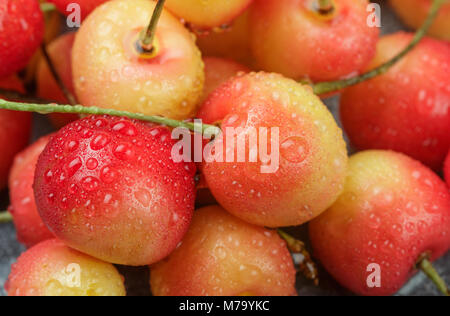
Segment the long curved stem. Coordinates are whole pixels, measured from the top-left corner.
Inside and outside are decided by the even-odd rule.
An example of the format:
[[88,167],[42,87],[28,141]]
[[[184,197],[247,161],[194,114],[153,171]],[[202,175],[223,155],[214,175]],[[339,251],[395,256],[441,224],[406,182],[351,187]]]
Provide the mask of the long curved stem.
[[12,221],[13,220],[12,216],[9,212],[5,211],[4,212],[0,212],[0,223],[8,223]]
[[147,52],[151,52],[153,49],[154,40],[156,32],[157,25],[160,17],[162,13],[164,6],[165,0],[158,0],[153,13],[149,24],[145,32],[142,33],[140,39],[140,46],[141,44],[143,50]]
[[442,294],[446,296],[450,296],[450,293],[448,288],[445,282],[438,273],[433,266],[428,257],[429,256],[424,256],[419,262],[417,265],[420,270],[434,283]]
[[42,44],[41,49],[44,58],[49,68],[51,73],[60,89],[61,89],[64,95],[68,101],[71,105],[76,105],[77,103],[76,99],[74,96],[68,89],[63,82],[54,65],[45,45],[46,44]]
[[203,134],[207,136],[213,136],[217,135],[222,131],[218,126],[204,124],[185,122],[158,116],[152,116],[136,113],[111,109],[107,109],[96,107],[87,107],[79,105],[40,104],[8,101],[0,99],[0,108],[3,109],[28,112],[38,112],[43,114],[56,113],[69,113],[76,114],[99,115],[106,115],[123,117],[127,117],[133,119],[155,123],[175,128],[179,127],[188,129],[192,131],[202,131]]
[[421,28],[417,30],[413,39],[406,48],[392,59],[391,60],[372,70],[359,76],[347,79],[330,82],[322,82],[313,85],[313,92],[319,95],[338,91],[350,86],[356,85],[385,73],[394,65],[412,50],[413,50],[426,34],[438,14],[439,10],[446,0],[434,0],[429,12],[428,16]]

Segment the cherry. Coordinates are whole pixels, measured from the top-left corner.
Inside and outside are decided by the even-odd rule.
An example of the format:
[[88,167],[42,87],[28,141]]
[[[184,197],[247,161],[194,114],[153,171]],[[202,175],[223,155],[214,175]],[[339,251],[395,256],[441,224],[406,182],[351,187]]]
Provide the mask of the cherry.
[[204,56],[215,56],[234,60],[250,67],[253,65],[253,59],[249,43],[250,41],[250,34],[248,15],[249,10],[247,9],[244,13],[235,19],[231,25],[223,29],[216,29],[212,31],[198,34],[197,39],[197,44]]
[[[217,89],[204,104],[197,116],[207,123],[221,122],[222,130],[241,127],[233,141],[245,137],[245,162],[238,162],[237,146],[226,141],[226,137],[216,138],[213,143],[216,149],[222,148],[223,152],[234,152],[234,163],[215,161],[213,150],[206,150],[206,160],[202,166],[202,172],[209,187],[214,196],[223,207],[234,215],[253,224],[270,227],[293,226],[307,222],[327,209],[337,198],[342,191],[346,173],[347,156],[346,147],[342,134],[331,114],[316,95],[309,88],[275,74],[254,73],[235,77]],[[261,156],[261,151],[265,143],[260,143],[260,148],[250,147],[251,130],[258,132],[259,128],[274,129],[267,132],[269,144],[267,153],[273,155],[271,160]],[[275,134],[278,129],[280,139],[270,144]]]
[[0,18],[1,24],[0,41],[1,45],[0,54],[0,78],[4,78],[11,75],[25,67],[30,59],[38,48],[44,36],[44,19],[37,0],[0,0]]
[[73,9],[70,9],[69,5],[74,4],[78,4],[80,7],[81,11],[81,17],[83,21],[94,9],[109,0],[48,0],[48,2],[53,3],[61,13],[67,16],[73,13]]
[[73,49],[73,61],[76,66],[73,70],[75,89],[81,105],[96,106],[152,115],[160,115],[176,119],[184,119],[192,117],[197,110],[197,105],[203,91],[204,74],[200,51],[196,47],[192,34],[187,31],[181,23],[167,11],[163,11],[157,27],[154,42],[147,53],[143,47],[140,38],[140,34],[148,23],[155,8],[155,2],[144,0],[116,0],[107,2],[93,12],[83,24],[77,34]]
[[53,137],[40,157],[37,165],[34,186],[37,208],[44,222],[57,237],[73,248],[108,262],[133,266],[148,265],[160,260],[173,251],[187,230],[194,210],[195,192],[194,177],[196,169],[194,164],[173,162],[170,151],[175,144],[168,129],[164,127],[155,127],[141,122],[123,118],[103,116],[91,116],[65,126]]
[[229,0],[227,1],[217,0],[166,0],[166,7],[173,13],[194,26],[195,29],[208,29],[225,25],[229,23],[238,16],[251,4],[253,0]]
[[[71,53],[75,37],[75,33],[66,33],[53,41],[47,48],[48,53],[55,69],[64,85],[70,92],[73,96],[75,94],[72,79],[72,72]],[[69,103],[69,101],[64,94],[51,72],[47,62],[43,58],[39,64],[36,77],[37,85],[37,93],[39,97],[48,100],[56,101],[65,104]],[[58,128],[78,119],[78,115],[68,114],[52,113],[49,116],[53,124]]]
[[[398,291],[412,274],[414,267],[423,254],[429,255],[429,260],[436,260],[450,249],[450,196],[447,188],[437,175],[420,163],[402,154],[386,151],[365,151],[350,157],[349,172],[344,192],[330,209],[318,218],[312,221],[309,227],[311,240],[315,255],[325,267],[341,284],[357,294],[368,295],[390,295]],[[370,276],[369,268],[372,263],[378,265],[381,270],[381,287],[370,288],[367,282]]]
[[251,71],[247,67],[236,62],[232,60],[222,58],[212,57],[205,57],[203,59],[205,66],[205,82],[203,95],[201,104],[203,103],[212,92],[227,80],[240,73],[247,73]]
[[41,243],[21,255],[15,264],[12,265],[12,271],[6,284],[5,289],[9,296],[125,296],[125,288],[122,277],[118,272],[113,265],[98,260],[67,247],[60,241],[53,239]]
[[447,183],[450,189],[450,150],[449,153],[447,156],[444,168],[444,175]]
[[[9,171],[14,159],[15,155],[23,149],[27,144],[30,136],[31,128],[31,115],[30,113],[5,110],[0,110],[0,145],[3,149],[0,158],[0,190],[5,188],[7,185]],[[20,92],[24,91],[21,81],[15,76],[6,79],[0,80],[0,88],[8,90],[12,90]]]
[[50,135],[41,138],[16,156],[9,177],[9,192],[11,205],[9,211],[13,217],[18,240],[29,248],[39,243],[48,239],[53,239],[54,235],[49,231],[43,222],[37,210],[34,197],[33,184],[36,164],[39,156],[49,141],[51,136]]
[[[391,6],[407,26],[416,29],[424,22],[432,4],[432,0],[390,0]],[[450,40],[450,3],[444,3],[436,19],[428,32],[429,35],[446,40]]]
[[264,296],[268,295],[279,296],[295,295],[295,271],[292,259],[284,241],[273,231],[248,224],[230,215],[224,210],[217,206],[212,206],[196,211],[190,229],[180,246],[166,259],[152,266],[150,283],[153,294],[159,296],[202,296],[211,295],[230,296],[243,295]]
[[[371,80],[345,90],[341,99],[341,116],[344,128],[353,144],[359,149],[390,149],[404,153],[420,161],[436,170],[442,170],[442,164],[450,146],[450,76],[450,46],[443,42],[426,38],[411,52],[385,74]],[[400,51],[411,41],[413,35],[401,32],[383,37],[380,41],[377,55],[370,67],[374,67],[383,63]]]
[[338,0],[333,0],[334,10],[330,13],[320,13],[314,4],[318,1],[302,0],[266,0],[264,1],[255,1],[250,10],[250,24],[251,46],[258,66],[264,70],[277,72],[294,79],[309,79],[315,82],[319,81],[334,80],[351,75],[360,71],[370,62],[374,55],[379,32],[378,28],[368,26],[367,21],[368,14],[366,10],[370,1]]

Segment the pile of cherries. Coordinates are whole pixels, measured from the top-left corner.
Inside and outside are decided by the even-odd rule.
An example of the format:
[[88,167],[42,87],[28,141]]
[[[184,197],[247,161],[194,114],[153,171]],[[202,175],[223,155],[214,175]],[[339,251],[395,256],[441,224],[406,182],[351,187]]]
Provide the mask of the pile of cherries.
[[[423,270],[447,296],[449,291],[431,264],[450,250],[450,3],[444,0],[390,0],[391,6],[409,27],[428,31],[428,35],[400,32],[380,37],[378,28],[368,24],[368,0],[111,0],[50,0],[60,12],[35,0],[0,0],[0,147],[0,187],[9,189],[11,206],[0,217],[5,222],[12,216],[19,241],[29,249],[14,264],[5,288],[9,296],[46,295],[126,295],[123,278],[112,264],[151,267],[150,287],[153,295],[190,296],[217,295],[296,295],[296,269],[290,252],[303,246],[280,228],[308,224],[313,256],[342,286],[359,295],[394,295],[417,270]],[[194,117],[223,131],[233,127],[244,140],[245,161],[228,162],[215,159],[217,151],[207,151],[201,162],[175,161],[173,152],[179,139],[172,138],[172,127],[190,126]],[[261,172],[269,163],[249,140],[252,131],[277,127],[279,142],[279,158],[276,170]],[[33,110],[42,111],[41,103],[57,131],[28,146]],[[357,153],[349,158],[343,133],[321,98],[340,93],[340,115],[344,129]],[[60,13],[71,16],[70,3],[80,4],[82,23],[77,31],[60,35],[66,21]],[[225,138],[200,136],[204,149],[211,145],[237,155],[239,150]],[[371,280],[371,267],[378,267],[380,275]],[[95,115],[83,115],[90,109],[96,109]]]

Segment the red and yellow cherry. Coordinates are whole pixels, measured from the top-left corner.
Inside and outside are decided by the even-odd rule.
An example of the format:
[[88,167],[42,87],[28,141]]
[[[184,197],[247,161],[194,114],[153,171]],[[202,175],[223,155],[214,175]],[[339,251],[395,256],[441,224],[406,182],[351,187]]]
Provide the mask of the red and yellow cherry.
[[166,0],[166,7],[175,15],[181,18],[192,25],[196,29],[209,29],[229,24],[244,11],[251,4],[253,0],[230,0],[226,1],[220,0]]
[[[335,201],[342,190],[346,175],[347,157],[346,145],[342,133],[328,110],[310,88],[276,74],[252,73],[235,77],[214,91],[202,107],[197,116],[205,123],[214,123],[221,122],[222,131],[235,127],[234,144],[240,139],[244,139],[245,158],[238,161],[238,147],[224,137],[217,137],[212,144],[211,151],[205,147],[205,161],[202,165],[202,171],[209,188],[219,203],[232,214],[250,223],[268,227],[295,226],[307,222],[327,209]],[[227,162],[228,158],[224,158],[222,163],[215,158],[216,152],[234,153],[234,162]],[[261,155],[266,145],[270,158]],[[257,144],[250,141],[256,132]],[[267,131],[265,142],[262,130]]]
[[[20,112],[5,110],[0,110],[0,145],[3,150],[0,156],[0,190],[5,188],[7,184],[9,172],[15,156],[18,153],[27,145],[30,137],[31,129],[31,114],[26,112]],[[11,90],[23,93],[24,91],[22,83],[15,75],[6,79],[0,80],[0,88],[7,90]]]
[[203,59],[205,67],[205,80],[204,91],[201,103],[203,103],[212,92],[227,80],[240,73],[247,73],[251,71],[247,67],[236,62],[232,60],[222,58],[212,57],[205,57]]
[[12,270],[5,285],[5,289],[9,296],[125,296],[125,288],[123,279],[114,266],[81,253],[68,247],[56,239],[52,239],[41,243],[30,249],[21,255],[15,264],[12,265]]
[[284,241],[273,231],[246,223],[234,217],[218,206],[211,206],[196,211],[189,231],[179,247],[166,259],[152,266],[150,283],[153,294],[157,296],[236,296],[240,295],[265,296],[286,296],[295,295],[295,279],[296,273],[292,259]]
[[[69,90],[70,93],[74,94],[74,89],[72,79],[72,70],[71,53],[75,37],[75,33],[66,33],[53,41],[52,43],[48,45],[47,50],[50,58],[65,87]],[[60,88],[53,76],[45,60],[41,58],[37,72],[37,92],[38,96],[44,99],[58,102],[62,104],[68,104],[69,102]],[[66,114],[54,113],[49,115],[50,118],[53,124],[58,128],[78,119],[78,116],[73,114]]]
[[230,59],[234,60],[247,66],[252,68],[253,62],[254,64],[249,43],[250,41],[248,14],[249,10],[247,9],[243,14],[234,20],[230,26],[222,29],[215,29],[208,32],[198,34],[197,39],[197,44],[204,56],[212,56]]
[[[431,8],[432,0],[390,0],[390,5],[406,25],[414,29],[418,29],[424,22]],[[446,40],[450,40],[450,3],[444,3],[439,12],[435,20],[429,29],[428,34],[435,37]]]
[[42,152],[49,141],[50,135],[41,138],[16,156],[9,177],[9,192],[11,205],[8,209],[13,218],[17,234],[17,238],[20,242],[28,247],[31,247],[39,243],[48,239],[53,239],[54,235],[50,232],[43,222],[37,210],[34,197],[33,184],[36,164],[39,156]]
[[340,0],[333,0],[335,7],[333,12],[327,14],[318,12],[316,5],[317,0],[265,0],[255,2],[250,8],[250,23],[251,45],[253,54],[259,67],[266,71],[277,72],[294,79],[309,79],[315,82],[320,81],[334,80],[354,74],[362,70],[374,56],[379,32],[378,28],[367,26],[367,7],[370,1]]
[[[411,52],[385,74],[371,80],[347,89],[342,93],[340,113],[344,128],[353,144],[359,149],[389,149],[404,153],[422,162],[435,170],[442,170],[442,165],[450,146],[450,76],[450,47],[447,43],[432,39],[426,38]],[[369,68],[371,69],[389,60],[405,48],[412,39],[412,34],[400,32],[383,37],[379,42],[377,55]]]
[[450,189],[450,150],[449,153],[447,156],[444,166],[444,176],[449,187]]
[[43,15],[37,0],[0,0],[0,19],[1,23],[0,40],[2,47],[0,50],[0,78],[5,78],[24,68],[40,45],[44,35],[44,20]]
[[40,156],[36,169],[34,188],[37,207],[44,222],[57,237],[73,248],[108,262],[133,266],[140,266],[155,263],[171,253],[187,231],[194,210],[195,194],[194,176],[196,172],[195,165],[183,162],[175,163],[171,157],[171,151],[175,143],[168,129],[160,126],[156,127],[136,121],[114,117],[100,116],[92,116],[69,124],[56,133]]
[[67,16],[75,12],[71,6],[68,5],[78,4],[79,6],[82,20],[84,20],[94,9],[109,0],[48,0],[48,2],[53,3],[61,13]]
[[[355,293],[363,295],[388,295],[396,293],[413,274],[415,265],[422,255],[429,252],[431,260],[436,260],[450,249],[450,195],[448,189],[441,179],[429,169],[420,163],[402,154],[388,151],[365,151],[350,157],[349,170],[344,192],[329,210],[310,223],[309,230],[315,256],[321,261],[324,266],[341,284]],[[381,273],[381,287],[370,288],[367,282],[372,271],[368,272],[371,264],[379,265]]]
[[158,24],[152,54],[142,53],[137,44],[141,31],[146,28],[155,7],[155,2],[146,0],[112,0],[96,9],[85,21],[77,34],[73,49],[73,62],[76,66],[73,71],[75,90],[80,103],[87,106],[97,106],[142,113],[149,115],[159,115],[176,119],[184,119],[192,117],[196,113],[199,100],[203,92],[204,75],[203,64],[200,52],[195,44],[193,35],[174,17],[167,10],[163,12]]

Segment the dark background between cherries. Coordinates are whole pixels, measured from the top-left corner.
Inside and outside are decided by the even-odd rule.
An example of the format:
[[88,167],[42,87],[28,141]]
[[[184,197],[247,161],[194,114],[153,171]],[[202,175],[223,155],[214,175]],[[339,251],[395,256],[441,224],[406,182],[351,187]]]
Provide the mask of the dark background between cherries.
[[[25,249],[16,239],[14,227],[12,223],[8,224],[2,224],[0,227],[0,296],[6,296],[3,286],[9,274],[11,264],[15,262],[17,258]],[[352,294],[339,285],[320,266],[320,286],[316,287],[309,281],[299,275],[297,281],[297,289],[299,295],[350,295]],[[147,267],[137,268],[122,267],[118,266],[119,270],[126,280],[127,294],[130,296],[142,296],[151,295],[149,287],[149,272]],[[410,280],[397,295],[411,295],[416,296],[441,295],[432,282],[428,281],[424,275],[420,273]],[[382,8],[382,33],[391,33],[401,29],[405,29],[390,9],[385,3],[386,1],[380,0],[379,2]],[[34,117],[32,138],[36,140],[39,136],[47,134],[53,131],[51,126],[43,116],[36,114]],[[450,252],[434,264],[437,270],[448,284],[450,284]],[[338,112],[338,97],[325,100],[325,102],[339,123]],[[298,238],[307,242],[307,234],[306,227],[302,227],[289,231]],[[8,192],[0,192],[0,210],[4,210],[8,205]]]

